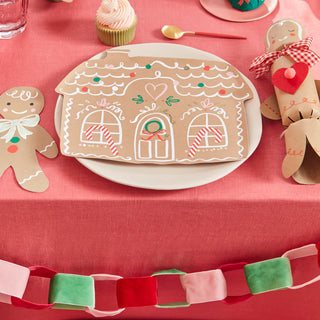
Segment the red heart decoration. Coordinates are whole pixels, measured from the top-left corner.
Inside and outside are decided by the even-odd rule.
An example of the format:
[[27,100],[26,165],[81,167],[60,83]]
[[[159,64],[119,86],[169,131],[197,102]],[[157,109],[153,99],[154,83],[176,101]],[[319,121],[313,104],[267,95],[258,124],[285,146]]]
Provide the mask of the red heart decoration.
[[276,71],[273,75],[272,78],[272,82],[275,86],[281,90],[291,94],[294,94],[298,89],[301,85],[305,79],[308,73],[309,69],[308,65],[304,63],[301,62],[293,64],[290,68],[290,69],[294,69],[293,74],[295,70],[295,74],[294,77],[290,79],[291,78],[286,77],[287,73],[285,72],[289,69],[285,68],[281,68]]

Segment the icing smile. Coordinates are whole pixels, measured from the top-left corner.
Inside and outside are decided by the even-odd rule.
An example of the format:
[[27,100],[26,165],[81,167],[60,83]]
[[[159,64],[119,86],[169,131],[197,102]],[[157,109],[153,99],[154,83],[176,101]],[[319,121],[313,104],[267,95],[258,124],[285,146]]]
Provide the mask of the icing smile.
[[287,39],[288,37],[289,36],[285,36],[285,37],[277,40],[282,41],[283,41]]
[[15,114],[23,114],[27,112],[27,110],[21,111],[23,112],[19,112],[12,110],[10,111],[13,112]]

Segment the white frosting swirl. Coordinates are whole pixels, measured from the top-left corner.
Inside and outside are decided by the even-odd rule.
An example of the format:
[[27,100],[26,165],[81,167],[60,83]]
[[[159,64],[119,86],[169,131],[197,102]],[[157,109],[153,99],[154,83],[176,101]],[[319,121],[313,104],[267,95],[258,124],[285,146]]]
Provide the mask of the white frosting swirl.
[[96,15],[97,20],[101,25],[109,27],[110,29],[114,29],[116,30],[128,28],[134,23],[135,18],[135,14],[134,10],[128,1],[129,0],[103,0],[97,12],[97,17]]

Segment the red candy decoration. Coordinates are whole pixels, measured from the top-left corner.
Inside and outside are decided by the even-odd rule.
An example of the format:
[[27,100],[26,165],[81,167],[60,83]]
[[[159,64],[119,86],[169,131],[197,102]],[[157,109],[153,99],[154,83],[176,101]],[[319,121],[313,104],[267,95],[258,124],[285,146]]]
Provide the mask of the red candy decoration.
[[152,306],[157,305],[157,281],[155,277],[138,277],[136,278],[125,278],[117,280],[117,296],[118,304],[119,308],[133,307]]
[[130,77],[135,77],[136,75],[133,71],[131,74],[130,72]]
[[210,66],[206,66],[203,68],[205,71],[209,71],[210,70]]
[[221,89],[219,92],[219,94],[223,95],[227,92],[223,89]]
[[272,79],[272,83],[279,89],[290,94],[294,94],[298,89],[301,85],[307,76],[309,69],[308,65],[302,62],[293,64],[290,68],[280,68],[273,74]]
[[9,153],[16,153],[18,149],[19,148],[15,145],[12,145],[8,147],[7,150]]
[[81,90],[84,92],[88,92],[88,87],[83,87]]

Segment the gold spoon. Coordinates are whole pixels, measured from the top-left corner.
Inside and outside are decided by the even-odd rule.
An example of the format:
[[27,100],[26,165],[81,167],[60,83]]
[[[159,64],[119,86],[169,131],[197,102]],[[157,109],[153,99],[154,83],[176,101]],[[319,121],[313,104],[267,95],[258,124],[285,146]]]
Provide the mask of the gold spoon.
[[166,25],[162,27],[161,31],[164,36],[170,39],[178,39],[182,37],[183,35],[188,34],[206,36],[208,36],[220,38],[239,39],[247,39],[246,37],[235,35],[226,34],[212,33],[203,32],[187,31],[183,31],[177,27],[172,25]]

